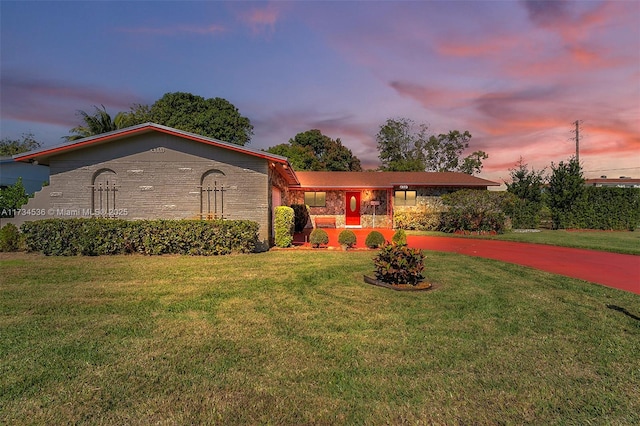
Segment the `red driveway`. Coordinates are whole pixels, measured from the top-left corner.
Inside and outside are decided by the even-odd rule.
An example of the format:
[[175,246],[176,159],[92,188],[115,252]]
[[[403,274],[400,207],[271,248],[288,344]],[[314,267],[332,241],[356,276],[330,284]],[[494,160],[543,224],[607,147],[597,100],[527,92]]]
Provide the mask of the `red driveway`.
[[[553,246],[467,238],[416,236],[407,236],[409,246],[426,250],[449,252],[492,259],[522,265],[557,274],[580,279],[631,292],[640,295],[640,256],[629,255],[589,250]],[[371,229],[356,229],[358,247],[364,247],[364,242]],[[337,238],[341,229],[326,229],[330,238],[329,246],[338,246]],[[395,231],[389,229],[378,229],[388,241]],[[304,236],[299,235],[296,239],[300,242],[304,241]]]

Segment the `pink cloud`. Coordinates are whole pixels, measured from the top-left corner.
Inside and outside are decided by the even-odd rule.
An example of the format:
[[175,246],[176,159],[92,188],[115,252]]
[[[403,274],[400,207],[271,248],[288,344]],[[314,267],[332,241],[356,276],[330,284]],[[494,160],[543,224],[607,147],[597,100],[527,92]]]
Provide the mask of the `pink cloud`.
[[240,13],[240,20],[249,26],[253,34],[261,34],[265,33],[269,34],[273,32],[278,21],[280,20],[282,11],[283,4],[270,2],[265,7],[256,7]]
[[39,78],[18,75],[14,73],[5,73],[0,81],[1,95],[1,115],[3,119],[9,119],[69,126],[75,125],[78,121],[76,115],[77,110],[89,110],[95,105],[105,105],[110,113],[114,114],[120,111],[128,110],[132,104],[141,102],[139,97],[127,91],[89,86],[77,85]]

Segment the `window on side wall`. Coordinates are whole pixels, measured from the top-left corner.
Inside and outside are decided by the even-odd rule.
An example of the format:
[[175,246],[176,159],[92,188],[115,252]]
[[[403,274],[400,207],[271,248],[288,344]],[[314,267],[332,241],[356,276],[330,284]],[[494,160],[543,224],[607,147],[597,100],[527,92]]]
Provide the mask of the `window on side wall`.
[[305,192],[304,196],[305,204],[311,207],[326,207],[326,192]]
[[394,206],[416,206],[416,191],[395,191],[394,198]]

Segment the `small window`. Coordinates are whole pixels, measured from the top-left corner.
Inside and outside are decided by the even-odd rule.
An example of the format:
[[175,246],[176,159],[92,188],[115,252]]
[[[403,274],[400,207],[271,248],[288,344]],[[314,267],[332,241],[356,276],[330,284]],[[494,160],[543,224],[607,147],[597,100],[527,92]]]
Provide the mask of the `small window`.
[[326,207],[326,192],[305,192],[304,196],[305,204],[311,207]]
[[416,191],[395,191],[394,201],[394,205],[399,206],[416,206]]

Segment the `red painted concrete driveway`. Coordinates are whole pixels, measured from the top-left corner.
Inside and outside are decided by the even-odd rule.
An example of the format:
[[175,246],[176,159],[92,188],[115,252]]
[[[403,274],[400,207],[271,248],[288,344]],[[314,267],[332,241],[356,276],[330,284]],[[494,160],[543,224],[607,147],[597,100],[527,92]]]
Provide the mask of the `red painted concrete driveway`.
[[[589,250],[553,246],[467,238],[419,236],[408,236],[407,241],[409,246],[426,250],[449,252],[465,255],[492,259],[526,266],[553,273],[583,280],[631,292],[640,295],[640,256],[629,255]],[[353,229],[357,237],[357,247],[364,247],[364,242],[371,229]],[[329,235],[329,246],[338,246],[338,234],[343,229],[325,229]],[[394,231],[390,229],[376,229],[391,241]],[[295,236],[298,244],[303,243],[308,237],[308,233]]]
[[557,274],[580,279],[635,293],[640,295],[640,256],[629,255],[589,250],[534,244],[464,238],[430,237],[421,237],[409,236],[407,240],[410,246],[427,250],[450,252],[492,259],[522,265]]

